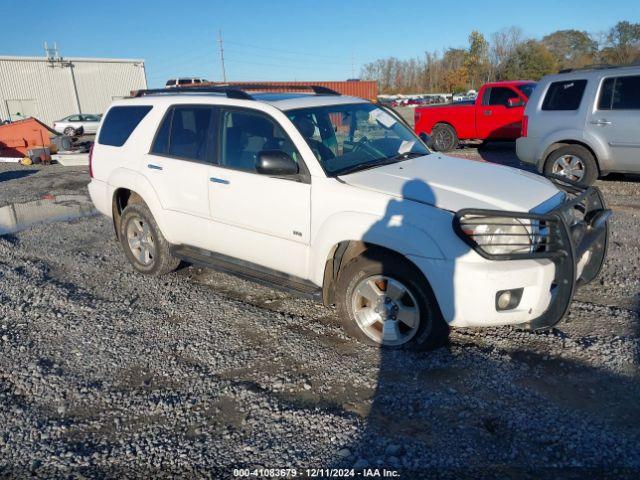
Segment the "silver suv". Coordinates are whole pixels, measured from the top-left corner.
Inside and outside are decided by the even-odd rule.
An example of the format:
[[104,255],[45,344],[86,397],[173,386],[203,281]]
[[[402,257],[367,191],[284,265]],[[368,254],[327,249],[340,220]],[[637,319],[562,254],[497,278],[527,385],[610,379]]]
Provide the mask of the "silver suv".
[[526,107],[521,136],[516,143],[517,156],[524,162],[534,164],[541,173],[559,175],[588,186],[599,177],[611,172],[640,173],[640,65],[627,67],[594,67],[576,70],[566,70],[554,75],[546,76],[539,82]]

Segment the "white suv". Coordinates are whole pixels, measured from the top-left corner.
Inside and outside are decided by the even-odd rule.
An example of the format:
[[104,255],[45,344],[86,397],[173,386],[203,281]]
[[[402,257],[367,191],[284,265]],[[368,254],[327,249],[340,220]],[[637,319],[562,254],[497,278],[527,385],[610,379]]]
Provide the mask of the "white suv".
[[567,310],[576,285],[593,280],[605,258],[609,213],[598,190],[553,182],[525,171],[431,153],[395,112],[355,97],[342,96],[323,87],[310,87],[314,93],[267,92],[248,94],[249,87],[191,87],[183,89],[141,91],[133,98],[115,101],[106,114],[92,152],[90,194],[98,210],[113,218],[116,234],[130,262],[138,272],[157,275],[173,271],[181,260],[221,269],[300,294],[323,299],[325,304],[336,304],[346,330],[365,342],[395,348],[430,348],[446,339],[449,326],[483,326],[522,324],[534,329],[555,325]]

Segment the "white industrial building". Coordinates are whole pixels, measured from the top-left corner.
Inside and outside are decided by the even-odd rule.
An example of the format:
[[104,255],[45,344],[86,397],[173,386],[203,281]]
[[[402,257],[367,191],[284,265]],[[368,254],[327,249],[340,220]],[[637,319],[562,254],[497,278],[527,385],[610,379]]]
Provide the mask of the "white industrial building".
[[135,59],[58,58],[33,57],[0,56],[0,120],[16,120],[32,116],[51,126],[54,121],[78,113],[97,114],[103,113],[112,100],[129,95],[132,90],[147,88],[144,61]]

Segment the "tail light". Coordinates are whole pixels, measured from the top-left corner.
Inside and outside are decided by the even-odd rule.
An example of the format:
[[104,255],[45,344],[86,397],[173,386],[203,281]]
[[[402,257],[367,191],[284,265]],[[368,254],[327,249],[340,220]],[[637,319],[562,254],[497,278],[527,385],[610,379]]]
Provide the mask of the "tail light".
[[521,133],[521,137],[527,137],[528,129],[528,116],[526,115],[524,115],[522,120]]
[[89,155],[89,174],[91,178],[94,178],[92,164],[93,154],[94,144],[92,144],[90,148]]

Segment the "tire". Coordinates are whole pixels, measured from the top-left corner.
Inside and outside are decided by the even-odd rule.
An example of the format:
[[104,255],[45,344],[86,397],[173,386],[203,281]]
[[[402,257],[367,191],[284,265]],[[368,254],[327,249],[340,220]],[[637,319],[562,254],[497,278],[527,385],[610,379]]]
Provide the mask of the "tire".
[[[126,257],[138,272],[155,276],[159,276],[171,272],[177,268],[181,260],[170,254],[170,244],[166,241],[150,211],[144,203],[130,203],[122,212],[119,228],[119,238]],[[134,247],[138,238],[138,249]]]
[[[336,288],[336,302],[340,318],[344,328],[351,336],[367,344],[390,349],[419,350],[428,350],[444,345],[448,338],[449,328],[442,316],[430,287],[420,272],[406,260],[390,254],[373,250],[368,250],[361,255],[349,261],[339,273]],[[413,318],[413,326],[395,317]],[[389,303],[385,302],[386,292],[391,292],[392,286],[394,292],[387,295],[395,298]],[[406,294],[397,294],[403,291],[399,286],[406,288]],[[384,314],[375,313],[375,307]],[[371,318],[371,326],[365,325]],[[364,291],[370,298],[363,296]],[[393,315],[395,307],[397,315]]]
[[455,130],[453,127],[447,124],[438,124],[433,127],[431,138],[431,143],[434,150],[444,152],[454,150],[459,145],[459,139]]
[[584,147],[579,145],[569,145],[555,150],[548,156],[545,162],[544,171],[545,175],[555,174],[569,179],[586,186],[592,185],[597,179],[599,175],[598,167],[595,159],[592,153]]
[[72,127],[68,127],[64,129],[63,133],[67,136],[74,136],[75,134],[75,129]]

